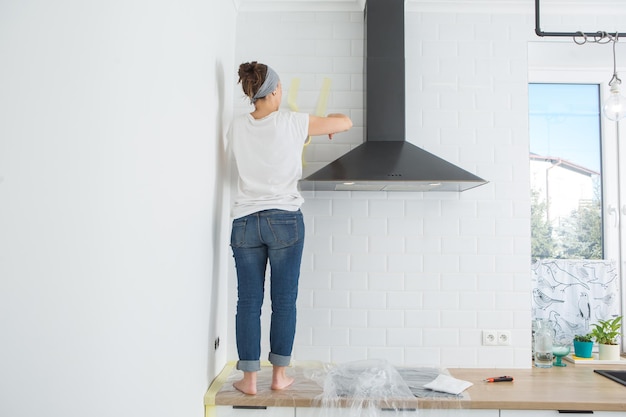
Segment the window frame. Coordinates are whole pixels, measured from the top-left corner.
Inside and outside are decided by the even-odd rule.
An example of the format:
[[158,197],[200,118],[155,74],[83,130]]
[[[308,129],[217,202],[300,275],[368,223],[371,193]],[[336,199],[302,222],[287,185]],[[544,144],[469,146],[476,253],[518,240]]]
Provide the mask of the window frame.
[[[623,316],[626,304],[626,282],[622,273],[626,251],[624,247],[626,243],[626,168],[620,170],[620,165],[626,167],[626,143],[619,144],[618,137],[625,138],[618,123],[608,120],[601,113],[600,121],[601,161],[602,183],[602,211],[604,259],[615,259],[620,279],[620,308]],[[573,84],[596,84],[600,86],[600,106],[609,95],[608,82],[611,78],[613,68],[607,68],[590,67],[589,63],[582,56],[578,65],[573,66],[571,55],[560,66],[553,63],[559,59],[552,60],[550,64],[543,66],[538,62],[534,62],[529,58],[528,84],[536,83]],[[624,329],[622,329],[621,352],[626,353],[626,339]]]

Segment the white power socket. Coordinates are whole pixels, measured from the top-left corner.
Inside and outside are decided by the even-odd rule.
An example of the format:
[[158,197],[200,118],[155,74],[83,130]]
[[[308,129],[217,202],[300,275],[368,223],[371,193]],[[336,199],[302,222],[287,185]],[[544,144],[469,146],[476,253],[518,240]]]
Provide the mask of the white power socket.
[[511,330],[492,330],[482,330],[482,344],[488,346],[494,346],[498,345],[503,346],[507,346],[511,344]]
[[500,345],[510,345],[511,343],[511,331],[505,330],[501,330],[497,331],[497,344]]
[[482,344],[484,345],[488,345],[492,346],[494,345],[498,345],[498,332],[495,330],[483,330],[482,333]]

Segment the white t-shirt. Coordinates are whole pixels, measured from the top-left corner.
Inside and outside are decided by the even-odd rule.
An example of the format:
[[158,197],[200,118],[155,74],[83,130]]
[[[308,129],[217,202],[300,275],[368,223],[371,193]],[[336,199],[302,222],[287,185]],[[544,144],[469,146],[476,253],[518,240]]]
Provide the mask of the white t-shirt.
[[302,175],[302,150],[308,134],[309,115],[305,113],[277,111],[257,121],[249,113],[234,118],[229,131],[230,143],[239,174],[238,193],[231,211],[231,217],[238,218],[266,209],[298,210],[304,201],[298,190],[298,181]]

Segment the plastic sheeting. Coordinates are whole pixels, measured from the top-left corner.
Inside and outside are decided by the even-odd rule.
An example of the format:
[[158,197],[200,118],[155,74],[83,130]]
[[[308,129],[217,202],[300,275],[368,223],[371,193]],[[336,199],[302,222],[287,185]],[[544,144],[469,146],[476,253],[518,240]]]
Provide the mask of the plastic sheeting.
[[379,416],[382,410],[395,411],[401,416],[407,411],[414,413],[416,408],[407,409],[406,403],[414,400],[414,396],[397,370],[386,362],[370,360],[346,363],[329,368],[326,375],[311,375],[323,388],[323,392],[315,401],[319,404],[314,405],[320,408],[320,415],[325,417],[337,416],[372,417]]
[[397,369],[384,360],[366,360],[346,363],[333,366],[327,365],[317,369],[310,369],[305,375],[314,380],[323,388],[323,392],[315,400],[313,406],[319,408],[319,417],[377,417],[382,415],[389,416],[415,416],[417,411],[417,398],[462,398],[458,396],[435,391],[422,387],[433,380],[442,372],[435,368],[403,368]]
[[293,361],[292,365],[287,371],[295,380],[293,384],[284,390],[272,390],[270,386],[272,370],[270,364],[264,364],[258,375],[257,395],[246,395],[235,389],[232,384],[242,377],[242,372],[235,369],[233,364],[220,381],[220,388],[215,390],[217,398],[205,399],[205,404],[210,405],[216,404],[249,407],[311,407],[307,415],[313,417],[414,417],[420,415],[419,401],[423,401],[426,408],[455,409],[463,408],[468,405],[469,395],[466,391],[459,395],[448,394],[427,389],[424,385],[434,380],[439,374],[450,375],[445,369],[419,367],[395,367],[383,360],[366,360],[337,364],[332,364],[315,361]]

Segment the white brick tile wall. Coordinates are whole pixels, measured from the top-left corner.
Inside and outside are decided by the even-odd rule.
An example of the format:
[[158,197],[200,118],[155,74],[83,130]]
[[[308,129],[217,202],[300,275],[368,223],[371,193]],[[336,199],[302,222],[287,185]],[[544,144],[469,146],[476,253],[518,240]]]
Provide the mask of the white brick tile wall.
[[313,328],[313,340],[317,342],[316,344],[322,344],[327,341],[332,340],[334,346],[349,346],[349,333],[348,329],[343,328],[331,327],[325,326],[327,327],[321,327]]
[[401,347],[420,346],[422,343],[422,338],[420,329],[404,328],[392,328],[387,330],[387,344],[390,346],[396,347],[400,346]]
[[369,280],[368,289],[372,291],[381,291],[385,296],[388,291],[399,291],[403,290],[404,286],[404,273],[383,272],[385,273],[369,273]]
[[[480,328],[489,329],[506,329],[510,328],[513,323],[513,313],[510,311],[496,311],[495,306],[495,299],[493,308],[485,311],[477,311],[478,321]],[[498,295],[494,298],[498,298],[501,296]],[[530,332],[530,328],[528,331]]]
[[320,308],[347,308],[350,303],[350,292],[345,290],[334,290],[315,290],[313,295],[314,297],[314,306]]
[[422,330],[423,334],[423,342],[424,346],[439,347],[439,348],[450,347],[459,347],[459,332],[457,329],[433,328],[426,328]]
[[404,354],[403,355],[404,349],[399,347],[385,347],[383,348],[368,348],[368,357],[380,359],[385,360],[393,364],[399,364],[403,363],[404,359],[403,360]]
[[477,328],[477,313],[474,311],[462,310],[456,311],[448,310],[441,312],[441,326],[446,328],[473,329]]
[[348,362],[368,359],[368,347],[350,346],[348,347],[331,347],[330,350],[331,362],[336,363],[343,363]]
[[350,329],[350,346],[373,347],[377,347],[386,346],[386,329],[382,328],[373,328],[370,327],[366,328],[356,328]]
[[421,331],[425,328],[437,327],[441,325],[440,312],[436,310],[431,310],[416,309],[412,310],[406,310],[405,315],[406,328],[413,329],[417,331]]
[[[528,188],[527,43],[532,34],[532,16],[482,13],[408,12],[406,17],[407,137],[411,142],[488,180],[489,184],[460,193],[303,192],[307,233],[298,304],[298,329],[294,359],[340,362],[379,357],[398,364],[427,366],[530,367],[530,208]],[[305,176],[364,141],[363,83],[363,13],[341,12],[241,12],[238,20],[236,61],[257,60],[267,63],[279,71],[283,84],[285,109],[292,78],[301,79],[296,103],[302,111],[314,112],[324,77],[332,80],[327,112],[348,112],[355,124],[351,131],[336,135],[332,141],[317,136],[305,150]],[[512,346],[481,346],[482,328],[512,330]],[[236,88],[236,112],[250,109]],[[274,22],[261,32],[254,23],[260,21]]]
[[351,233],[356,235],[373,236],[385,236],[387,233],[387,218],[383,217],[351,217]]
[[313,265],[312,270],[319,272],[325,271],[329,272],[344,271],[348,271],[350,268],[350,262],[349,255],[345,253],[341,253],[337,254],[332,254],[328,255],[324,254],[319,255],[314,253]]
[[351,271],[360,272],[383,272],[387,270],[387,257],[383,254],[373,254],[355,254],[351,256],[351,260],[350,267]]
[[405,237],[405,242],[406,252],[409,253],[421,254],[425,256],[435,253],[441,253],[441,242],[442,238],[433,236],[431,237],[426,237],[419,233],[415,233],[414,235]]
[[409,291],[417,291],[440,290],[440,279],[439,274],[411,274],[407,273],[405,283],[405,289]]
[[367,327],[368,321],[368,311],[364,309],[349,308],[351,309],[333,309],[331,313],[331,326],[336,327],[350,328],[359,327]]
[[386,297],[381,296],[380,292],[375,292],[355,290],[350,292],[350,307],[357,309],[374,309],[378,308],[383,309],[387,307]]
[[404,201],[386,200],[372,200],[369,204],[369,215],[372,217],[381,217],[385,219],[395,217],[402,217],[405,215],[404,208]]
[[426,262],[421,255],[412,254],[411,252],[406,254],[389,254],[388,257],[387,270],[389,273],[404,272],[418,272],[424,270],[424,263]]
[[[410,366],[417,366],[432,367],[433,365],[442,363],[441,358],[441,348],[431,347],[405,347],[404,363]],[[396,363],[392,361],[391,363]]]
[[477,289],[483,291],[515,291],[515,279],[513,276],[506,274],[496,274],[482,275],[482,274],[478,276],[478,282]]
[[347,235],[350,231],[351,227],[351,222],[350,218],[335,216],[314,216],[313,233],[318,236],[321,235],[330,236],[337,234]]
[[374,253],[405,253],[405,237],[392,236],[388,237],[382,236],[376,236],[378,237],[368,239],[369,246],[368,247],[369,252]]
[[474,348],[456,348],[452,349],[448,348],[442,348],[441,351],[442,362],[447,363],[449,368],[462,367],[466,363],[470,363],[475,362],[477,354],[477,350]]
[[389,309],[385,310],[375,310],[373,309],[368,311],[368,328],[375,328],[379,327],[384,328],[403,328],[404,324],[404,310],[393,310]]
[[339,235],[333,236],[332,243],[332,251],[337,252],[349,252],[353,254],[361,254],[368,253],[368,248],[369,238],[366,236],[346,236]]
[[422,306],[422,293],[403,290],[405,291],[399,291],[387,290],[387,303],[388,309],[399,309],[408,311],[417,309]]
[[474,291],[478,290],[477,282],[477,278],[474,274],[466,273],[442,273],[440,278],[441,284],[441,289],[445,291]]
[[[481,291],[478,290],[474,291],[464,291],[459,294],[459,308],[465,310],[476,311],[480,312],[485,311],[493,312],[495,305],[495,299],[496,295],[494,289],[489,289]],[[479,315],[479,320],[478,324],[481,328],[485,328],[487,325]],[[494,327],[492,326],[488,328]]]
[[[409,237],[414,236],[423,236],[423,219],[420,218],[418,213],[407,213],[411,217],[393,218],[389,218],[387,222],[387,229],[388,235],[396,237],[405,236]],[[391,249],[390,252],[394,252]]]
[[316,308],[298,308],[298,320],[306,322],[309,326],[307,327],[299,327],[297,333],[299,334],[307,331],[310,335],[312,329],[322,327],[324,326],[329,327],[332,323],[332,313],[328,308],[324,311],[320,311]]
[[369,287],[369,280],[367,272],[356,273],[351,271],[349,272],[337,272],[332,274],[332,289],[343,290],[367,290]]
[[456,292],[446,291],[439,291],[435,292],[431,291],[426,293],[425,294],[423,300],[423,308],[427,310],[435,310],[439,311],[448,309],[449,310],[454,310],[458,308],[459,302],[459,296]]

